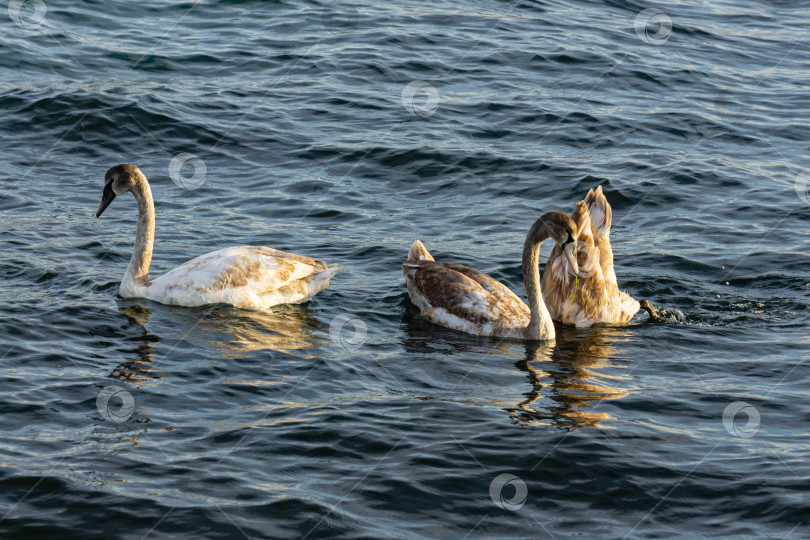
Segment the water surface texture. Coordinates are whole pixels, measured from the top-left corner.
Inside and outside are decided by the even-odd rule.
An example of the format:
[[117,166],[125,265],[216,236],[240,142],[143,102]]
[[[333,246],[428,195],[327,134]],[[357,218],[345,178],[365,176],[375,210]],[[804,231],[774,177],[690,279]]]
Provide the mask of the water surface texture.
[[[806,2],[722,1],[661,3],[562,0],[375,2],[208,0],[197,2],[12,1],[0,11],[0,279],[0,464],[0,537],[116,538],[477,538],[649,538],[692,537],[807,538],[810,534],[810,436],[809,237],[810,8]],[[594,186],[601,184],[613,208],[613,242],[619,286],[666,309],[668,324],[653,324],[640,314],[629,327],[560,328],[554,345],[473,338],[419,320],[406,295],[400,264],[415,237],[438,258],[473,265],[523,293],[519,254],[532,220],[551,209],[568,211]],[[153,276],[207,251],[231,245],[264,245],[322,259],[345,268],[313,302],[260,313],[222,307],[187,309],[118,298],[117,288],[131,253],[137,210],[132,196],[121,197],[96,221],[105,170],[121,162],[139,165],[151,181],[158,214]]]

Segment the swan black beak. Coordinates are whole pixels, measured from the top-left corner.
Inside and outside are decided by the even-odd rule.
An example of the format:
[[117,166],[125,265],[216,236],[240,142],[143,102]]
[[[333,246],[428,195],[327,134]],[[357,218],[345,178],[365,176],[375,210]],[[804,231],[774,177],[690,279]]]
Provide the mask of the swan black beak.
[[96,213],[97,219],[111,203],[115,199],[116,195],[112,189],[112,182],[109,182],[105,187],[103,193],[102,199],[99,207]]

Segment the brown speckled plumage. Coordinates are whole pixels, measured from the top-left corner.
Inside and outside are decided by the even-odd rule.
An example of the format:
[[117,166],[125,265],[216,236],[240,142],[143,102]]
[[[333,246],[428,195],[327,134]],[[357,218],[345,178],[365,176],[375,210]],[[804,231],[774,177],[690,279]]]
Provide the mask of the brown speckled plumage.
[[547,262],[543,278],[543,290],[546,303],[553,319],[571,325],[584,327],[599,323],[620,324],[627,323],[639,309],[639,303],[627,294],[619,290],[613,266],[613,256],[609,236],[612,219],[612,210],[599,185],[596,190],[590,189],[584,201],[578,202],[571,217],[577,225],[577,258],[580,276],[576,278],[567,265],[561,249],[555,246]]
[[509,337],[519,339],[546,340],[555,338],[553,323],[542,300],[538,263],[540,243],[550,236],[558,242],[563,242],[573,234],[575,225],[567,216],[558,212],[549,212],[541,217],[532,225],[524,244],[522,264],[524,281],[529,301],[528,306],[509,289],[486,274],[462,265],[435,261],[418,239],[414,242],[403,265],[403,271],[411,300],[420,309],[423,317],[439,325],[477,335]]
[[[431,299],[431,307],[443,309],[455,316],[469,321],[476,325],[493,324],[501,324],[503,320],[514,321],[517,328],[528,326],[530,315],[529,307],[509,289],[480,271],[459,264],[431,261],[420,261],[417,267],[405,266],[405,276],[413,280],[413,286],[424,295]],[[481,304],[474,305],[479,299]]]

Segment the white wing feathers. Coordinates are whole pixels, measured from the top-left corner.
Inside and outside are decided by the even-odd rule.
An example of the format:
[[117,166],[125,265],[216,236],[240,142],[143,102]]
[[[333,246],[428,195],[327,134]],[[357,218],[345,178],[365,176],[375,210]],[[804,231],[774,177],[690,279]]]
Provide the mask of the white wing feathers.
[[187,306],[196,306],[214,303],[227,303],[239,307],[261,309],[284,303],[298,303],[306,301],[312,296],[328,286],[329,280],[340,268],[333,266],[327,266],[324,262],[264,247],[241,246],[226,248],[203,255],[185,263],[156,279],[147,287],[144,296],[163,303]]

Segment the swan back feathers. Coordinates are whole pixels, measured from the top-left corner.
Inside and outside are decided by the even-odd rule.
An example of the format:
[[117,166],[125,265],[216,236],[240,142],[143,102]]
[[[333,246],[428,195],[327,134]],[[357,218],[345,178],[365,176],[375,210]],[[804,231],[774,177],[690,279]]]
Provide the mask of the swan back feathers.
[[529,307],[509,289],[486,274],[460,264],[436,262],[418,239],[410,249],[408,257],[403,263],[403,271],[411,300],[421,311],[422,317],[439,325],[477,335],[525,338],[525,329],[529,324],[531,315]]
[[239,307],[260,309],[283,303],[299,303],[305,301],[328,285],[329,279],[338,271],[338,267],[329,267],[324,262],[264,247],[241,246],[226,248],[203,255],[181,265],[153,281],[149,288],[147,297],[164,303],[190,306],[214,303],[228,303]]

